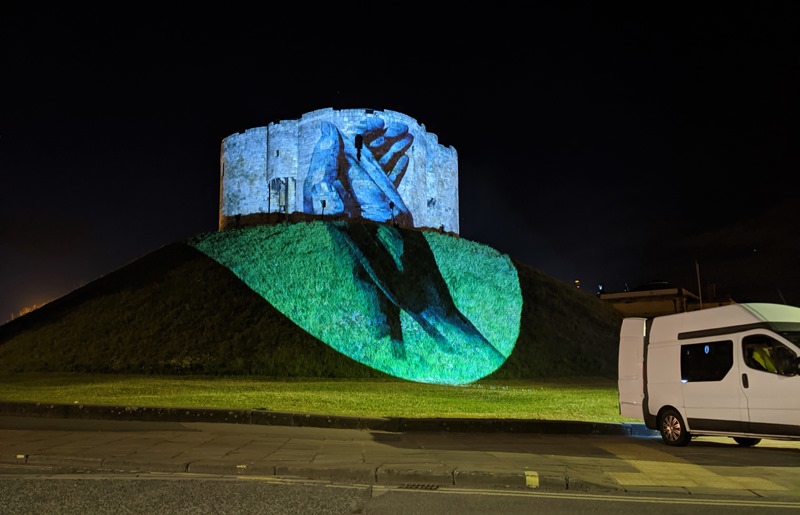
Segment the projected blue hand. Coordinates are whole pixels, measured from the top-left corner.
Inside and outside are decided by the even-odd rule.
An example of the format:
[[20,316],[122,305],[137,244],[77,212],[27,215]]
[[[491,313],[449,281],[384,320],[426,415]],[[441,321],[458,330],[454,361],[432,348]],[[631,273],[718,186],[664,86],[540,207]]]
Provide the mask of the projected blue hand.
[[322,200],[326,201],[325,212],[332,215],[343,214],[352,219],[365,219],[380,222],[393,221],[408,227],[413,227],[413,216],[397,190],[408,167],[409,159],[406,153],[413,142],[413,135],[409,133],[407,124],[392,121],[387,127],[383,120],[377,117],[368,117],[360,128],[360,134],[353,140],[344,137],[337,127],[327,122],[322,122],[320,126],[321,134],[313,152],[308,175],[303,185],[304,213],[323,213]]
[[[456,306],[442,277],[435,259],[423,235],[415,231],[405,233],[386,226],[335,224],[329,227],[334,238],[351,251],[355,261],[355,268],[365,288],[373,292],[377,301],[370,316],[370,323],[379,329],[377,338],[389,336],[393,358],[406,359],[407,351],[400,314],[406,312],[432,340],[441,352],[449,354],[457,352],[456,347],[474,352],[479,348],[499,362],[505,359]],[[322,200],[326,202],[326,212],[332,215],[342,214],[351,219],[364,219],[379,222],[393,221],[405,227],[413,227],[413,217],[397,189],[409,166],[408,150],[414,141],[406,124],[395,122],[388,123],[373,115],[362,123],[355,138],[348,140],[334,124],[322,122],[320,126],[321,134],[313,152],[307,177],[303,186],[304,212],[318,214],[322,212]]]

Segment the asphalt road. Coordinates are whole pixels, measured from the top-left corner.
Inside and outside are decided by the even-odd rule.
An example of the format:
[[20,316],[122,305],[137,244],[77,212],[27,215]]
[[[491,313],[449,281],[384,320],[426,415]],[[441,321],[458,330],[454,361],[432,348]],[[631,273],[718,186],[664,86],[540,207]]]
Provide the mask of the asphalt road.
[[0,513],[81,515],[158,514],[261,514],[367,515],[452,514],[456,515],[498,513],[506,515],[540,513],[555,515],[590,513],[601,515],[641,515],[669,513],[704,515],[710,512],[732,514],[759,514],[797,512],[797,502],[739,498],[735,495],[724,498],[670,494],[655,495],[582,493],[551,493],[532,490],[499,490],[444,487],[433,490],[419,490],[397,487],[334,484],[322,481],[233,477],[185,477],[180,474],[84,474],[13,476],[0,475]]

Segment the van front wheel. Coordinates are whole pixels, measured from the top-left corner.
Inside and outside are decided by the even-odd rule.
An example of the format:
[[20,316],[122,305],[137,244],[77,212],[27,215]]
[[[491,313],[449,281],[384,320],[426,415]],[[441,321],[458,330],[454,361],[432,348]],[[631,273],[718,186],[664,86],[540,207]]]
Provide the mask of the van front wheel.
[[658,425],[661,437],[666,444],[673,446],[685,446],[691,441],[691,436],[687,430],[684,422],[679,412],[672,407],[663,411],[660,416]]

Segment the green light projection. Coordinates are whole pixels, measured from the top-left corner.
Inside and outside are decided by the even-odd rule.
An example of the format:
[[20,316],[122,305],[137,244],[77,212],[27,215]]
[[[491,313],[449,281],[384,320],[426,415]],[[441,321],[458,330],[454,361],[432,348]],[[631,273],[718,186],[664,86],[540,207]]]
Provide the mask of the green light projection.
[[445,234],[397,228],[387,224],[315,221],[251,227],[196,236],[189,243],[228,269],[300,327],[328,345],[351,358],[393,376],[419,382],[439,384],[467,384],[494,372],[510,356],[519,334],[522,299],[517,272],[510,258],[487,246]]

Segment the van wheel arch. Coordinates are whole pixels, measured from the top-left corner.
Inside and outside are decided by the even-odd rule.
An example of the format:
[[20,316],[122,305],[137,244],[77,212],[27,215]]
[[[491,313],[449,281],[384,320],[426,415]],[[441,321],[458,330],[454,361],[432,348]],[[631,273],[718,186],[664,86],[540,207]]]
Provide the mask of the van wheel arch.
[[660,409],[657,419],[657,428],[663,440],[667,445],[674,446],[687,446],[691,440],[691,435],[688,430],[682,416],[678,410],[671,406],[667,406]]

